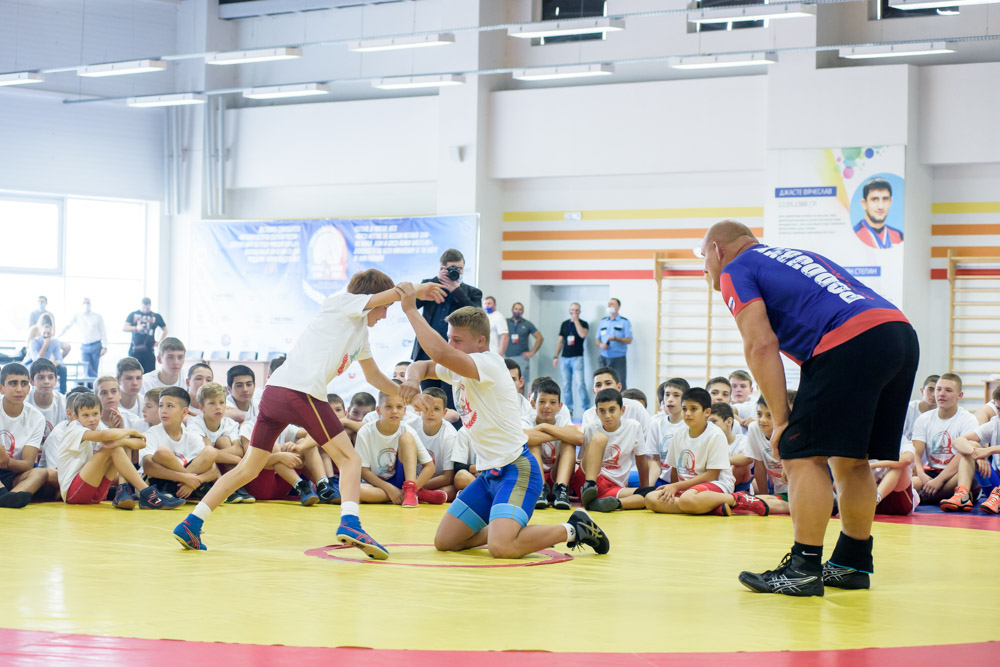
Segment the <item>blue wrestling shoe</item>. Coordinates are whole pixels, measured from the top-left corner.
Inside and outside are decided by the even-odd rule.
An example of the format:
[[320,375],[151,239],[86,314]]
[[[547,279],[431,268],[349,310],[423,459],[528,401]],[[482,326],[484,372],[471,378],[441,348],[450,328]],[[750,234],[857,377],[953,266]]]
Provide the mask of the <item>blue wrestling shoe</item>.
[[300,502],[303,506],[311,506],[319,502],[319,497],[312,489],[310,482],[304,478],[300,478],[299,482],[296,484],[295,489],[299,496]]
[[334,475],[333,477],[322,480],[316,485],[316,491],[322,503],[332,503],[340,497],[338,478]]
[[355,516],[344,516],[336,534],[337,540],[342,544],[355,547],[361,550],[370,558],[378,560],[387,560],[389,552],[362,529],[359,518]]
[[186,500],[157,490],[155,487],[149,486],[138,494],[140,508],[153,509],[172,509],[185,504]]
[[173,531],[174,538],[186,549],[191,550],[207,550],[207,548],[201,540],[202,520],[190,514],[186,519],[179,524]]

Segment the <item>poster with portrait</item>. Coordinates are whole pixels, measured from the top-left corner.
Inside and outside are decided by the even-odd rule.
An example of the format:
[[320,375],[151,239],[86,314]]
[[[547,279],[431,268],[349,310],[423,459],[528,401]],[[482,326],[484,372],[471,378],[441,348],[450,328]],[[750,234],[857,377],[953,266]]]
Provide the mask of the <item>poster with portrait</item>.
[[[192,269],[190,291],[191,340],[186,341],[190,349],[229,350],[231,359],[244,351],[257,351],[262,359],[269,352],[287,352],[326,297],[343,290],[354,273],[371,268],[386,272],[394,281],[418,283],[437,274],[440,254],[451,247],[462,251],[466,259],[465,280],[475,282],[478,238],[478,215],[396,218],[251,221],[204,221],[193,225],[191,241]],[[410,357],[414,339],[413,330],[398,304],[392,305],[386,318],[369,331],[374,360],[389,375],[395,363]],[[347,397],[368,387],[357,362],[331,384],[330,390]]]
[[840,148],[775,150],[770,152],[768,168],[768,196],[765,207],[764,242],[770,245],[810,250],[823,254],[842,266],[854,277],[875,290],[897,305],[901,304],[903,291],[904,193],[905,148],[901,146],[862,146]]

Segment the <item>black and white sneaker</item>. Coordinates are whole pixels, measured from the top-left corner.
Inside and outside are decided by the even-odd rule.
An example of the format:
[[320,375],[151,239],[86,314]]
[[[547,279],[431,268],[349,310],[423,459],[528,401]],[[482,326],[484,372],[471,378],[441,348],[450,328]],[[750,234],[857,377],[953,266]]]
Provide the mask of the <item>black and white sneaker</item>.
[[828,561],[823,564],[822,573],[823,585],[838,588],[851,590],[870,589],[870,577],[868,573],[859,571],[854,569],[835,565]]
[[775,570],[767,571],[759,574],[745,571],[740,573],[739,581],[753,592],[778,594],[803,597],[824,595],[823,568],[812,565],[802,557],[789,553],[784,558]]
[[598,554],[607,554],[610,549],[610,542],[603,530],[594,522],[585,510],[576,509],[567,520],[574,528],[576,532],[576,539],[567,543],[567,547],[574,548],[584,545],[591,547]]
[[588,507],[590,503],[597,499],[598,493],[596,482],[588,479],[583,486],[580,495],[581,504],[584,508]]
[[561,484],[557,484],[554,491],[554,495],[553,508],[561,510],[569,510],[571,507],[567,485]]
[[235,493],[241,499],[236,502],[244,504],[250,504],[254,503],[256,499],[247,491],[245,487],[241,487]]
[[548,484],[543,484],[541,492],[536,502],[535,507],[536,510],[547,509],[549,505],[548,500],[550,493],[550,488]]

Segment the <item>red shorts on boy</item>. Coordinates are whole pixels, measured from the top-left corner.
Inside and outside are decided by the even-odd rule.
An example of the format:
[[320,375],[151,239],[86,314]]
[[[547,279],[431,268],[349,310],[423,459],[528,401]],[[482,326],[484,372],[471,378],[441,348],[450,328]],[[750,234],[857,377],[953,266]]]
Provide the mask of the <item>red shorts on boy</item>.
[[[579,498],[582,491],[582,487],[586,480],[585,475],[581,468],[577,467],[568,485],[570,495]],[[544,482],[549,485],[550,489],[554,489],[556,483],[553,476],[552,471],[545,473]]]
[[596,481],[598,492],[598,498],[612,497],[617,498],[619,493],[624,487],[619,486],[615,483],[603,475],[599,475]]
[[104,477],[99,487],[95,487],[82,480],[81,476],[78,473],[71,484],[65,499],[67,504],[96,504],[101,502],[106,499],[109,491],[112,480]]
[[722,488],[715,484],[714,483],[706,482],[694,486],[687,489],[679,495],[692,491],[696,491],[700,492],[709,491],[720,493],[725,493]]
[[912,485],[901,491],[893,491],[883,498],[878,504],[875,510],[876,514],[904,516],[911,514],[914,508]]

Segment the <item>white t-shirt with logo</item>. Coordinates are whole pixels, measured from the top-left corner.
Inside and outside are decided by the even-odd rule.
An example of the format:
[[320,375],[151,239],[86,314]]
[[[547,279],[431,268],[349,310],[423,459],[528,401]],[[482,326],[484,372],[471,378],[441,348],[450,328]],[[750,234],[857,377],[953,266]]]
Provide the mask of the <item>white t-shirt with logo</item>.
[[[775,494],[788,493],[788,482],[782,482],[783,466],[780,460],[774,456],[769,437],[765,436],[757,422],[752,422],[748,428],[746,454],[754,460],[763,462],[770,483]],[[758,489],[758,493],[767,494],[767,489]]]
[[159,370],[155,370],[144,374],[142,377],[142,384],[140,392],[140,398],[137,398],[137,406],[143,395],[152,389],[173,386],[187,390],[185,380],[179,372],[177,381],[171,384],[166,384],[159,379]]
[[[78,421],[67,422],[65,427],[53,432],[59,440],[55,444],[53,455],[56,460],[57,477],[62,497],[66,498],[72,482],[85,465],[93,456],[95,447],[99,447],[99,443],[82,440],[88,430]],[[103,425],[99,425],[96,430],[104,430]]]
[[[556,465],[561,441],[557,439],[543,443],[541,447],[542,473],[549,473]],[[558,427],[570,426],[572,424],[571,420],[560,411],[555,414],[554,425]],[[537,418],[534,414],[529,418],[523,420],[523,428],[530,429],[534,428],[542,422],[537,422]]]
[[[21,414],[16,417],[9,416],[5,408],[7,400],[0,397],[0,444],[11,458],[21,460],[21,454],[24,446],[35,447],[40,453],[46,426],[46,419],[40,411],[25,402],[22,406]],[[30,461],[33,465],[37,460],[37,454],[34,461]]]
[[384,480],[391,479],[396,473],[399,443],[401,437],[405,432],[412,436],[416,442],[417,458],[417,464],[422,465],[432,464],[433,460],[425,448],[417,434],[413,429],[403,424],[399,425],[394,433],[390,435],[385,435],[379,431],[377,424],[371,423],[364,425],[358,432],[355,447],[361,458],[362,466],[370,469],[372,473]]
[[954,439],[978,429],[979,425],[977,420],[973,414],[959,407],[955,414],[947,419],[940,419],[938,409],[929,410],[918,417],[913,428],[913,441],[921,441],[925,443],[923,463],[928,463],[933,470],[944,470],[955,455],[951,444]]
[[[296,442],[298,433],[302,428],[295,425],[288,425],[278,436],[274,444],[282,444]],[[239,426],[238,434],[241,439],[244,438],[249,442],[251,438],[255,422],[248,420]]]
[[[62,439],[67,430],[76,420],[68,420],[59,423],[54,427],[46,440],[43,450],[44,454],[43,459],[44,463],[40,463],[38,467],[43,467],[51,469],[58,469],[58,465],[62,444]],[[103,428],[99,425],[98,429]]]
[[[642,430],[644,443],[648,435],[652,419],[645,407],[639,402],[633,399],[622,397],[623,418],[629,419],[638,422]],[[601,427],[601,422],[597,415],[596,405],[587,409],[582,416],[582,428],[585,430],[591,426]]]
[[669,464],[677,470],[679,481],[689,480],[709,470],[721,470],[718,478],[711,483],[716,485],[725,493],[732,493],[735,486],[735,479],[731,471],[728,454],[729,448],[725,434],[714,424],[708,423],[704,432],[696,438],[691,438],[689,429],[679,430],[672,439],[668,459]]
[[516,460],[521,454],[526,443],[526,437],[523,431],[517,392],[502,357],[492,352],[480,352],[469,355],[477,367],[479,381],[463,377],[438,364],[435,371],[437,377],[452,385],[455,406],[461,417],[464,428],[468,430],[476,456],[476,467],[480,471],[506,466]]
[[618,429],[613,432],[606,431],[602,425],[591,425],[584,428],[584,450],[588,446],[595,434],[600,433],[606,435],[608,439],[605,449],[600,474],[608,479],[618,486],[627,488],[629,475],[635,463],[635,458],[640,452],[644,439],[641,427],[637,421],[627,418],[622,418]]
[[228,417],[222,417],[218,429],[214,431],[209,430],[208,426],[206,425],[204,415],[198,415],[188,421],[187,428],[197,435],[207,438],[210,443],[214,446],[220,437],[228,437],[232,443],[239,439],[239,435],[240,425],[234,420]]
[[146,445],[139,453],[139,457],[144,469],[146,457],[152,457],[160,447],[165,446],[172,450],[181,461],[185,467],[200,454],[205,446],[203,439],[200,435],[186,427],[182,426],[182,434],[179,440],[175,441],[167,433],[162,423],[145,431]]
[[642,453],[649,456],[656,456],[660,459],[661,471],[659,478],[665,482],[670,483],[670,466],[668,462],[668,458],[671,441],[676,433],[687,428],[683,420],[673,423],[669,419],[662,411],[652,418],[649,430],[646,437]]
[[46,446],[47,440],[54,428],[60,423],[67,421],[66,410],[66,399],[63,394],[55,390],[52,391],[53,397],[52,402],[48,408],[40,408],[35,401],[35,390],[32,389],[24,403],[36,408],[43,415],[45,422],[41,446],[41,453],[39,461],[39,467],[47,467],[47,459]]
[[499,354],[500,346],[500,339],[501,335],[509,334],[509,327],[506,319],[499,311],[495,311],[487,315],[490,323],[490,335],[489,348],[491,352]]
[[356,360],[372,359],[369,343],[366,306],[372,295],[357,295],[344,292],[328,297],[323,303],[319,312],[307,326],[287,355],[286,361],[268,378],[268,386],[283,387],[308,394],[321,401],[326,401],[328,383],[347,369]]
[[435,475],[441,475],[446,471],[453,470],[454,466],[452,458],[458,432],[448,422],[442,421],[436,434],[432,435],[426,435],[422,422],[413,430],[417,433],[418,440],[432,458],[435,465]]

